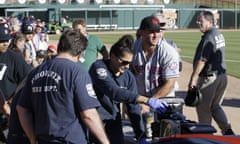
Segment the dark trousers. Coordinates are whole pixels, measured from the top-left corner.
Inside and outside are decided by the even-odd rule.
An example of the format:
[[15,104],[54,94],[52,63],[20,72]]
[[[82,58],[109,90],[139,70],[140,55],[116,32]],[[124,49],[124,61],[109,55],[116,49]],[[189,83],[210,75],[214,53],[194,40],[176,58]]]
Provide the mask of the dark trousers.
[[3,132],[4,130],[8,129],[8,118],[6,117],[7,116],[2,113],[0,113],[0,141],[2,142],[6,142],[6,138]]
[[26,136],[22,136],[10,135],[11,134],[8,135],[7,144],[30,144],[29,140],[28,139]]
[[[124,137],[122,129],[122,126],[121,117],[120,113],[118,113],[116,118],[114,121],[113,119],[109,120],[103,120],[105,130],[111,144],[124,144]],[[90,133],[88,134],[90,134],[89,138],[90,144],[99,144],[98,140]]]
[[66,142],[49,142],[38,140],[38,144],[72,144],[74,143]]
[[142,137],[145,137],[145,129],[143,123],[143,119],[142,117],[140,105],[136,104],[131,104],[127,103],[129,104],[125,104],[127,108],[127,112],[133,128],[133,130],[135,134],[136,139],[138,139]]
[[59,137],[57,138],[58,137],[46,136],[38,136],[37,138],[38,144],[73,144],[73,143],[68,141],[64,139]]
[[4,134],[2,130],[0,132],[0,142],[6,142],[6,139]]
[[124,137],[123,133],[122,128],[121,116],[120,113],[118,113],[116,119],[114,120],[104,120],[105,128],[107,134],[111,144],[124,144]]

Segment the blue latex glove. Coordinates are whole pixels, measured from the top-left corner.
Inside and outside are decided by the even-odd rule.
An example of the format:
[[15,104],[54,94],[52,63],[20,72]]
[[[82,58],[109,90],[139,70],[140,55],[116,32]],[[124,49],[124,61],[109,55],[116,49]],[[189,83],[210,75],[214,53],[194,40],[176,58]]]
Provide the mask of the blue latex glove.
[[156,98],[150,98],[148,102],[148,105],[155,111],[161,114],[161,113],[165,113],[167,111],[168,105],[166,101]]
[[141,138],[140,140],[139,138],[138,144],[148,144],[147,140],[145,139],[147,138]]

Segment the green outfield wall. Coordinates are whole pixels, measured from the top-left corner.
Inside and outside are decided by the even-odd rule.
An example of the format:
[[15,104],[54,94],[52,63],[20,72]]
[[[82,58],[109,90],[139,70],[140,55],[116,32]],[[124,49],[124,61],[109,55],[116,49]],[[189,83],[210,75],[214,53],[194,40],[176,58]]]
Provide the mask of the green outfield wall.
[[[207,8],[203,6],[187,5],[180,4],[174,5],[175,4],[163,5],[110,5],[102,4],[104,5],[90,4],[74,4],[70,5],[62,4],[51,4],[29,5],[0,5],[0,15],[7,17],[12,16],[17,16],[21,18],[32,15],[35,17],[45,21],[50,22],[54,21],[61,22],[61,18],[68,16],[72,22],[72,20],[80,18],[85,19],[90,28],[94,30],[110,30],[133,29],[137,29],[139,25],[142,18],[153,13],[163,11],[168,11],[166,13],[168,20],[168,24],[170,29],[178,29],[197,28],[196,21],[197,14],[201,11]],[[231,29],[238,29],[239,25],[240,15],[239,16],[240,9],[210,9],[213,10],[217,10],[219,14],[218,24],[220,28]]]

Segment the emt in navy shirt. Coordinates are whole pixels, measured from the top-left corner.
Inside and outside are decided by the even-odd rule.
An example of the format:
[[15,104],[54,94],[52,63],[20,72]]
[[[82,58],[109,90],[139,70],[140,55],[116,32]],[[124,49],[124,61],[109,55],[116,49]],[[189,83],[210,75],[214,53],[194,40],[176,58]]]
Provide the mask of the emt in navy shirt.
[[[165,101],[158,99],[150,99],[144,96],[140,96],[137,92],[137,88],[136,81],[133,75],[129,69],[129,64],[131,63],[133,55],[133,44],[134,38],[130,35],[125,35],[117,41],[111,48],[110,53],[110,60],[97,60],[90,68],[89,72],[92,79],[95,91],[101,105],[98,109],[101,117],[104,122],[105,129],[108,136],[111,144],[124,144],[124,137],[122,129],[121,117],[120,110],[120,102],[126,103],[128,112],[137,140],[144,139],[144,130],[141,113],[140,107],[138,103],[143,103],[148,105],[160,113],[165,112],[167,105]],[[153,101],[157,103],[152,104]]]
[[88,73],[84,68],[77,63],[87,46],[87,40],[81,33],[70,30],[63,33],[58,44],[58,56],[55,58],[47,61],[36,68],[28,75],[27,80],[17,104],[17,110],[20,122],[31,144],[35,143],[42,144],[60,143],[77,144],[87,144],[87,139],[84,132],[87,127],[90,130],[102,144],[110,144],[104,130],[100,117],[95,108],[100,105],[97,99],[94,91],[92,87],[92,83]]
[[[9,46],[11,38],[10,30],[7,24],[2,23],[1,25],[0,23],[0,88],[3,94],[2,101],[0,104],[1,111],[0,114],[0,123],[2,124],[7,122],[4,121],[8,120],[5,118],[9,117],[10,113],[10,104],[15,91],[18,85],[26,76],[32,69],[32,67],[25,62],[24,58],[10,49],[9,50]],[[6,139],[3,132],[6,128],[4,125],[4,128],[0,128],[0,141],[2,142],[6,142]]]

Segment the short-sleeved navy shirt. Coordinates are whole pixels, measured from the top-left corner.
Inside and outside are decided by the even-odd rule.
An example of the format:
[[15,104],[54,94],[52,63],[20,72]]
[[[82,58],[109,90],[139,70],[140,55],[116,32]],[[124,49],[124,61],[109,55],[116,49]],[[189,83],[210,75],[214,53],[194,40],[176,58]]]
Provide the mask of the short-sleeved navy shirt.
[[206,75],[206,74],[214,72],[217,72],[218,74],[225,73],[226,69],[226,64],[224,59],[225,57],[225,40],[223,35],[215,28],[211,28],[211,29],[206,32],[205,32],[200,41],[197,48],[193,62],[193,64],[194,68],[197,62],[197,61],[201,60],[206,62],[206,63],[203,69],[200,74]]
[[27,81],[22,93],[21,97],[19,99],[18,104],[29,110],[33,112],[34,118],[34,122],[35,132],[37,136],[43,138],[47,139],[49,136],[63,139],[75,144],[86,143],[85,136],[83,130],[84,128],[79,117],[79,112],[88,109],[98,107],[100,104],[97,99],[94,90],[93,91],[91,80],[88,73],[83,67],[78,64],[73,62],[66,59],[59,58],[55,58],[46,62],[38,67],[29,74]]
[[4,53],[0,53],[0,87],[6,99],[9,99],[12,95],[13,97],[14,92],[17,87],[17,86],[26,76],[32,69],[32,67],[26,63],[23,57],[9,49]]

